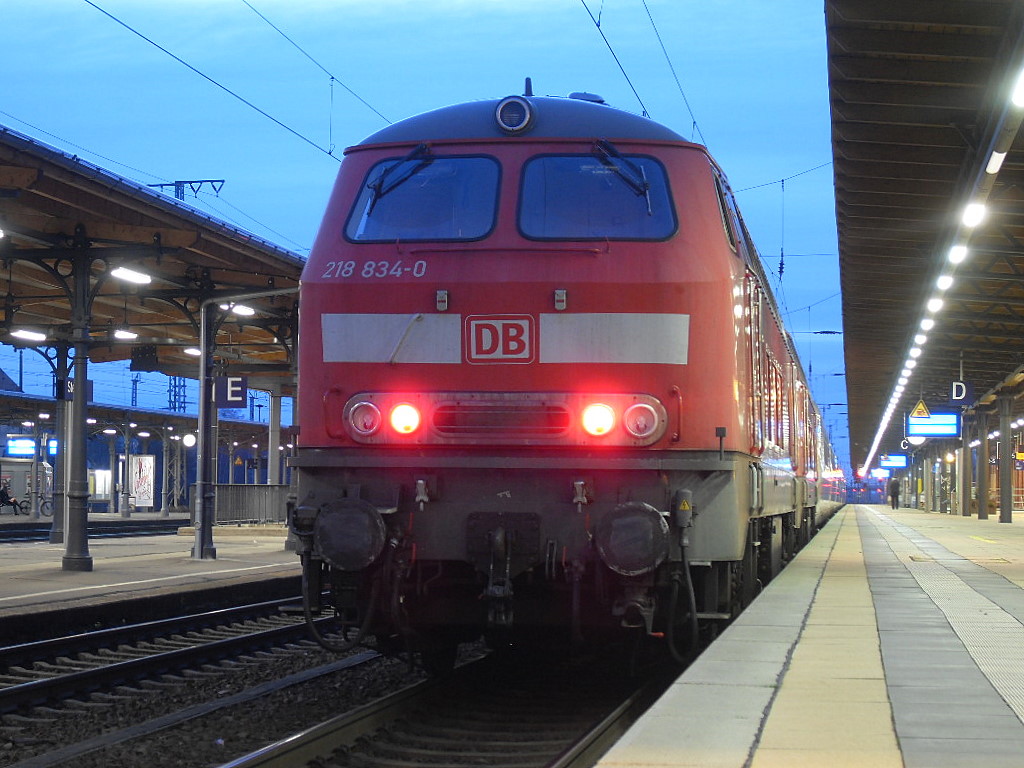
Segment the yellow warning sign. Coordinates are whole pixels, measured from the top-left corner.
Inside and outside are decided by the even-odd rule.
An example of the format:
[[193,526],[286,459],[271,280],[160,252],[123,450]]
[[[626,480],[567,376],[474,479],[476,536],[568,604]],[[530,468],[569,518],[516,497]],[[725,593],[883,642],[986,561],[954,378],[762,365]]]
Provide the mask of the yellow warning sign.
[[919,400],[910,415],[913,418],[930,418],[931,414],[923,400]]

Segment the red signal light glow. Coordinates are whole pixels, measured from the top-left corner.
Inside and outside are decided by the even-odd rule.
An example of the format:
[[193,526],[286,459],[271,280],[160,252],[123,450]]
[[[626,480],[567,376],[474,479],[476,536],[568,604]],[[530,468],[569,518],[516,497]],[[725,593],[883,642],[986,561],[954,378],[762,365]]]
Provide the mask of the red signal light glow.
[[615,411],[609,406],[602,403],[592,403],[584,408],[581,419],[583,429],[592,436],[601,436],[609,433],[615,425]]
[[414,432],[420,427],[421,417],[419,410],[413,405],[407,403],[403,403],[395,406],[391,411],[390,416],[390,422],[393,429],[400,434],[410,434]]

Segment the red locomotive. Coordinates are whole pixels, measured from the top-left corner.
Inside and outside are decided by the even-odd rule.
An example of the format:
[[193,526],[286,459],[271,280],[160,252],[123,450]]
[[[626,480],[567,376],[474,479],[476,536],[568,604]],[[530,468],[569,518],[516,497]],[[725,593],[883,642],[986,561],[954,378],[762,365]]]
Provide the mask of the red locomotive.
[[700,620],[729,620],[840,504],[837,467],[790,339],[783,329],[758,258],[723,173],[705,150],[653,121],[606,106],[597,96],[536,97],[528,95],[450,106],[391,125],[347,151],[301,284],[297,467],[299,499],[290,519],[303,563],[309,618],[330,610],[350,629],[350,645],[372,634],[383,647],[408,646],[434,666],[452,659],[457,642],[483,636],[502,641],[519,633],[578,640],[626,632],[667,637],[678,655]]

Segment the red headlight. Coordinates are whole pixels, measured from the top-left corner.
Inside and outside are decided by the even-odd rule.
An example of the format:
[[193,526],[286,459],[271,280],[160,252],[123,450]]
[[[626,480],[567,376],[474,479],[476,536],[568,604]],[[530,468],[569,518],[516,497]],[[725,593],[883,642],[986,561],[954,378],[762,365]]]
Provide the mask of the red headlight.
[[421,416],[419,410],[413,405],[406,403],[397,404],[391,411],[390,416],[390,422],[393,429],[400,434],[410,434],[414,432],[419,428],[421,421]]
[[583,429],[588,433],[594,436],[599,436],[607,434],[611,431],[615,423],[615,411],[609,406],[602,403],[592,403],[584,408],[581,419]]

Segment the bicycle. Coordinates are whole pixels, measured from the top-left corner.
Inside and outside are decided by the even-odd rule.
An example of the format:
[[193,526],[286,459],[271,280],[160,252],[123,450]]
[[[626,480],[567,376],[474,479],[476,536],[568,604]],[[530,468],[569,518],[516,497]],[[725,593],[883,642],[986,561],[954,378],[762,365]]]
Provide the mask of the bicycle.
[[15,498],[10,497],[4,498],[0,497],[0,511],[1,513],[4,506],[11,506],[14,511],[14,515],[24,514],[28,515],[29,513],[25,511],[23,505]]

